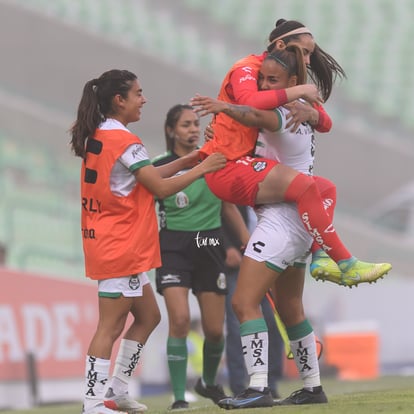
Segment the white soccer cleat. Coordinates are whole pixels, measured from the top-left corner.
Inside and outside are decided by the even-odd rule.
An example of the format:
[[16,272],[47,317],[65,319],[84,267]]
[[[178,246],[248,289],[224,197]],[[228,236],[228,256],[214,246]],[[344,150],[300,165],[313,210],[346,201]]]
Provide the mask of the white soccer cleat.
[[129,396],[128,393],[121,395],[115,395],[112,388],[110,387],[105,395],[105,399],[104,404],[106,408],[117,411],[121,411],[125,412],[129,414],[141,414],[147,410],[147,406],[138,402]]
[[113,412],[115,411],[106,407],[105,406],[103,402],[102,402],[86,410],[85,410],[83,406],[81,414],[128,414],[127,412],[119,411]]

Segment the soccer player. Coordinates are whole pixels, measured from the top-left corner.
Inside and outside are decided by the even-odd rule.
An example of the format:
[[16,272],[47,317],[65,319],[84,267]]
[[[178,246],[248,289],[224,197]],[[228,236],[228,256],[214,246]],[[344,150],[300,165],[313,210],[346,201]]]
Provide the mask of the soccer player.
[[[87,414],[113,414],[114,410],[136,414],[143,412],[148,408],[128,396],[128,384],[140,358],[146,341],[160,320],[160,312],[146,271],[161,266],[157,224],[154,206],[154,195],[160,198],[176,193],[207,173],[224,166],[225,158],[220,154],[215,154],[198,165],[199,156],[196,152],[158,168],[152,165],[142,140],[127,129],[128,123],[140,121],[142,108],[146,101],[136,75],[126,70],[115,69],[106,72],[85,84],[77,113],[77,118],[71,129],[71,147],[75,155],[82,158],[81,177],[81,226],[86,276],[97,281],[98,291],[99,321],[88,349],[85,364],[85,383],[82,413]],[[134,319],[122,338],[111,379],[109,381],[110,361],[114,341],[123,333],[129,313]],[[186,173],[175,177],[167,178],[179,171],[194,166]],[[104,395],[107,382],[109,387]]]
[[[224,347],[224,337],[223,330],[225,310],[225,299],[227,292],[226,276],[224,270],[225,250],[221,225],[221,210],[245,243],[249,240],[249,233],[236,206],[220,201],[208,188],[204,178],[200,178],[179,192],[157,200],[159,207],[160,241],[162,266],[156,269],[156,280],[157,290],[164,298],[168,315],[169,326],[167,344],[167,356],[170,379],[175,400],[169,409],[174,410],[188,408],[189,404],[185,399],[185,393],[187,380],[188,340],[191,319],[189,300],[190,289],[196,297],[200,311],[202,330],[204,334],[202,366],[202,374],[195,386],[196,392],[216,403],[226,397],[222,387],[215,382]],[[167,151],[153,160],[154,166],[161,166],[193,152],[198,146],[200,138],[200,125],[199,118],[190,105],[176,104],[167,113],[164,128]]]

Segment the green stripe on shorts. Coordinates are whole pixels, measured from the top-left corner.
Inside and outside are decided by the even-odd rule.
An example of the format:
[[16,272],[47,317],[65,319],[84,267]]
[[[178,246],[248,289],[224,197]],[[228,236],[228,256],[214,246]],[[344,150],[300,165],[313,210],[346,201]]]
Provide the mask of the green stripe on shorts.
[[98,292],[98,296],[100,297],[117,298],[121,296],[123,294],[119,292]]

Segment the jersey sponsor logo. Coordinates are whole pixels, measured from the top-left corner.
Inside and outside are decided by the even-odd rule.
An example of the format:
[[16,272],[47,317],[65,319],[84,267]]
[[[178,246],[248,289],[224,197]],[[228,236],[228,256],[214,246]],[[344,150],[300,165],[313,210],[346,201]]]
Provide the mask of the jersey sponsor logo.
[[260,172],[266,169],[267,165],[267,162],[265,161],[255,161],[251,164],[255,172]]
[[82,197],[82,208],[86,211],[93,213],[98,212],[96,213],[101,213],[102,211],[102,207],[101,209],[102,204],[100,200],[92,198]]
[[140,286],[141,283],[140,282],[139,276],[136,274],[137,275],[132,275],[129,280],[129,286],[131,290],[137,290]]
[[81,230],[82,236],[84,239],[96,239],[95,229],[91,228],[91,229],[86,228],[82,228]]
[[314,157],[315,155],[315,153],[316,147],[314,134],[312,134],[311,139],[311,156]]
[[308,174],[309,176],[313,176],[313,172],[314,168],[313,165],[310,165],[308,169]]
[[[100,200],[93,198],[82,197],[81,206],[82,204],[82,209],[88,212],[89,213],[98,213],[98,214],[102,213],[102,203]],[[95,230],[94,228],[81,228],[81,232],[83,239],[96,239],[96,235]]]
[[239,83],[242,83],[246,81],[255,81],[255,82],[257,81],[255,77],[249,74],[248,74],[244,76],[239,79]]
[[222,290],[226,289],[227,286],[226,281],[226,277],[224,273],[220,273],[217,279],[217,284],[218,288]]
[[251,74],[252,72],[252,68],[248,66],[245,66],[240,69],[245,72],[246,72]]
[[188,206],[189,204],[189,199],[185,192],[181,192],[183,191],[179,192],[178,192],[175,197],[175,203],[178,208],[184,208]]
[[133,149],[131,153],[131,154],[134,159],[139,158],[140,152],[145,149],[143,145],[141,144],[136,144]]

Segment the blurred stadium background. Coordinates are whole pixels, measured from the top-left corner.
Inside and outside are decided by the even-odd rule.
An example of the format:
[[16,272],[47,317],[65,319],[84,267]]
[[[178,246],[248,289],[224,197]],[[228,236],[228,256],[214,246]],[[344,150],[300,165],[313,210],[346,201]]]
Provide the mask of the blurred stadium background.
[[[392,273],[376,285],[348,290],[308,280],[306,298],[309,315],[320,330],[327,330],[330,325],[374,326],[380,338],[380,364],[383,373],[399,369],[412,372],[414,335],[409,327],[414,309],[411,297],[414,290],[412,271],[414,240],[414,186],[412,170],[414,159],[414,106],[412,95],[414,88],[414,24],[414,2],[409,0],[45,0],[0,0],[0,167],[0,241],[6,248],[5,266],[12,269],[84,281],[79,221],[78,174],[80,161],[70,154],[68,129],[73,121],[84,82],[111,68],[126,68],[138,74],[148,102],[143,110],[143,119],[131,128],[142,138],[152,157],[164,150],[163,123],[166,112],[174,103],[186,102],[197,92],[215,97],[224,74],[234,61],[248,53],[259,53],[265,49],[267,36],[278,18],[295,19],[303,22],[311,29],[318,44],[336,58],[349,77],[337,85],[326,107],[335,122],[331,133],[318,136],[316,173],[331,178],[338,186],[338,205],[335,223],[344,241],[357,256],[370,261],[390,261],[394,267]],[[165,348],[155,333],[152,339],[160,353],[148,358],[155,363]]]

